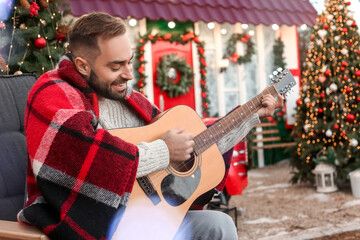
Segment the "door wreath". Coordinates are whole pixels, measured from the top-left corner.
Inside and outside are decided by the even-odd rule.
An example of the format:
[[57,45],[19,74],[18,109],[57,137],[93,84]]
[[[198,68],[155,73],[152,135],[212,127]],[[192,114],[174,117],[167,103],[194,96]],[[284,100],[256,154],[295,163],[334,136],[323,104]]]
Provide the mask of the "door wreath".
[[193,72],[191,66],[186,62],[185,58],[178,58],[177,54],[171,54],[162,56],[158,64],[157,69],[157,77],[156,84],[160,87],[161,91],[164,91],[168,93],[169,97],[173,98],[186,93],[189,92],[189,87],[192,87],[193,83]]

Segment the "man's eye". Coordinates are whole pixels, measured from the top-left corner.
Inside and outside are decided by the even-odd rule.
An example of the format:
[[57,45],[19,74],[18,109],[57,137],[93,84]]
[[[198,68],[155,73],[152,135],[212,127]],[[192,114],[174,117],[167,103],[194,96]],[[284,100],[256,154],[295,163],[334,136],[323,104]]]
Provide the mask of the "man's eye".
[[111,68],[112,71],[116,71],[120,70],[120,68]]

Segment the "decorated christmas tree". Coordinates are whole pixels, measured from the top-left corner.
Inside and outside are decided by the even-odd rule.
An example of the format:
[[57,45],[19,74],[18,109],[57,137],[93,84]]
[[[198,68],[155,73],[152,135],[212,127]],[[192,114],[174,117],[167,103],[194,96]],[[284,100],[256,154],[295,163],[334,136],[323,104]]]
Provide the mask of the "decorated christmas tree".
[[16,0],[14,4],[12,0],[3,0],[0,7],[8,13],[7,19],[1,19],[0,26],[0,35],[1,39],[0,44],[0,61],[7,66],[0,67],[2,74],[8,74],[24,72],[34,72],[39,75],[49,70],[54,69],[59,59],[64,53],[66,49],[68,26],[64,24],[63,17],[68,11],[63,9],[67,6],[62,0]]
[[332,165],[336,168],[338,180],[344,180],[349,172],[360,167],[360,129],[359,125],[360,119],[360,48],[358,28],[356,23],[353,19],[353,14],[347,9],[351,2],[343,0],[330,0],[325,3],[326,9],[319,17],[310,37],[311,42],[307,57],[300,89],[300,97],[297,101],[296,123],[294,129],[294,135],[298,150],[294,151],[295,155],[291,162],[295,170],[292,181],[295,182],[308,180],[313,181],[312,171],[319,160]]

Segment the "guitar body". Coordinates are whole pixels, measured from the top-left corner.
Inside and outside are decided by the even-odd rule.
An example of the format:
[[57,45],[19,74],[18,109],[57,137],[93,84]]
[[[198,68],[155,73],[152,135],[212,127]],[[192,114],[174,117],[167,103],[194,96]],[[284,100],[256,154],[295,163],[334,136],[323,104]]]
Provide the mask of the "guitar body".
[[[113,235],[112,239],[168,239],[172,239],[176,233],[185,215],[192,204],[199,196],[218,185],[224,177],[225,169],[223,158],[216,145],[215,143],[199,156],[187,163],[187,168],[180,169],[179,166],[170,165],[167,169],[152,173],[147,176],[156,192],[157,197],[153,200],[145,192],[137,180],[135,182],[130,198],[122,218]],[[113,135],[125,140],[130,143],[137,144],[141,142],[150,142],[158,139],[170,129],[181,127],[185,127],[185,132],[190,132],[196,136],[207,128],[196,112],[189,107],[181,105],[173,108],[165,112],[161,117],[151,124],[142,127],[134,128],[115,129],[108,131]]]

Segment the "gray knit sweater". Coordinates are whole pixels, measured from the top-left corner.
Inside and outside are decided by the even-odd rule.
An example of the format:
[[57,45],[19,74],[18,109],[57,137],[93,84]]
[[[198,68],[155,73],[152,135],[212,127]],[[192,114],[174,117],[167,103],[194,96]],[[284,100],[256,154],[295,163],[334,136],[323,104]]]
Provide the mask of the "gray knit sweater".
[[[110,129],[129,127],[135,127],[144,126],[145,122],[133,111],[130,110],[125,104],[120,101],[107,99],[99,101],[99,128]],[[139,149],[139,162],[137,174],[137,177],[144,176],[152,172],[164,169],[169,165],[169,152],[166,144],[163,140],[159,139],[152,142],[142,142],[137,145]],[[240,126],[229,133],[223,138],[217,142],[217,146],[222,154],[226,152],[236,145],[240,141],[242,140],[255,125],[260,122],[258,115],[254,114],[244,122]]]

